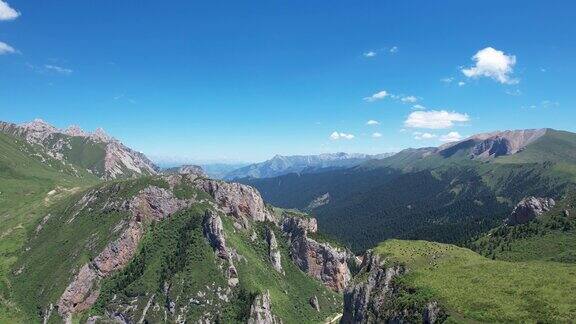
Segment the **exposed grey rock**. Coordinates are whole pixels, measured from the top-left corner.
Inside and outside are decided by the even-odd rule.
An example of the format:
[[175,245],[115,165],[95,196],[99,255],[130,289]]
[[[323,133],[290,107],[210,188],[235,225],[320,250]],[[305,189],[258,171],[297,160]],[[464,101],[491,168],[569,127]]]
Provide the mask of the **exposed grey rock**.
[[570,211],[568,210],[564,210],[564,215],[565,217],[569,217],[570,215]]
[[107,179],[116,179],[126,175],[127,170],[135,175],[152,175],[157,173],[157,168],[144,154],[134,151],[115,140],[107,142],[106,148],[104,177]]
[[266,227],[266,239],[268,246],[268,251],[269,259],[274,269],[279,273],[284,274],[284,271],[282,267],[281,260],[281,255],[279,250],[278,245],[274,231],[268,227]]
[[72,125],[70,126],[63,132],[67,135],[75,137],[86,137],[88,134],[82,130],[79,126],[75,125]]
[[233,216],[240,220],[245,227],[249,226],[248,221],[254,221],[263,222],[265,221],[276,222],[276,218],[266,207],[262,198],[257,190],[249,186],[237,183],[228,183],[223,181],[208,179],[198,179],[195,183],[197,187],[211,195],[224,212]]
[[205,215],[203,229],[204,235],[210,244],[216,252],[217,256],[224,260],[227,265],[227,268],[225,272],[230,286],[236,286],[238,283],[238,274],[235,266],[234,265],[233,257],[236,253],[229,250],[226,246],[226,242],[221,218],[214,212],[207,210]]
[[290,244],[291,257],[298,267],[309,275],[323,282],[325,286],[335,291],[340,292],[344,290],[351,278],[350,271],[347,264],[348,254],[345,252],[333,247],[327,243],[320,243],[312,239],[308,238],[308,232],[315,232],[317,229],[316,219],[286,218],[282,224],[283,231],[287,234]]
[[312,296],[309,300],[310,305],[317,311],[320,311],[320,308],[317,296]]
[[317,220],[314,218],[312,218],[286,217],[282,222],[281,227],[282,225],[282,230],[290,236],[300,236],[304,235],[305,236],[309,233],[317,233]]
[[515,207],[508,219],[506,219],[506,224],[511,225],[517,225],[526,223],[535,218],[548,211],[555,205],[555,201],[551,198],[541,198],[529,196],[522,199]]
[[398,297],[399,288],[395,283],[395,279],[406,274],[408,271],[403,265],[388,265],[376,255],[369,251],[365,255],[360,273],[367,278],[363,281],[347,287],[344,293],[344,304],[343,315],[340,322],[344,324],[353,323],[412,323],[419,319],[425,323],[435,323],[441,320],[444,316],[443,312],[435,301],[430,301],[421,310],[414,305],[404,309],[398,309],[394,299]]
[[250,317],[248,320],[248,324],[278,324],[283,322],[273,314],[271,307],[271,300],[270,295],[268,290],[263,293],[257,296],[256,297],[251,307],[250,312]]
[[206,211],[206,212],[203,224],[203,232],[209,243],[217,253],[218,256],[226,260],[230,259],[226,246],[223,227],[222,221],[220,217],[215,213],[211,211]]
[[427,304],[424,310],[423,317],[423,322],[426,323],[435,323],[439,320],[442,313],[441,309],[436,301],[432,301],[428,303]]

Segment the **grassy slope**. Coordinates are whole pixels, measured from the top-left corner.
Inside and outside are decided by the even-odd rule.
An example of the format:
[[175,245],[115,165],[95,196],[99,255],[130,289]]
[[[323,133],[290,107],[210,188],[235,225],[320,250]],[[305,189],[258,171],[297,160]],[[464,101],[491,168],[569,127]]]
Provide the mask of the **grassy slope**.
[[65,149],[63,153],[68,161],[84,168],[89,169],[99,176],[104,175],[104,164],[106,151],[105,144],[93,142],[85,138],[79,137],[69,137],[70,149]]
[[12,300],[11,291],[11,283],[7,276],[19,254],[29,232],[39,218],[43,217],[47,208],[54,203],[98,181],[94,176],[80,172],[81,177],[75,176],[71,167],[43,155],[39,149],[13,137],[0,133],[0,297],[0,322],[12,322],[21,320],[22,313]]
[[410,241],[390,240],[382,243],[376,248],[376,252],[389,257],[393,260],[408,265],[412,272],[402,279],[413,287],[431,294],[446,308],[452,320],[461,321],[505,322],[530,322],[538,320],[557,322],[570,322],[576,315],[576,295],[571,293],[576,287],[576,265],[551,262],[510,262],[488,259],[467,249],[444,244],[421,241]]

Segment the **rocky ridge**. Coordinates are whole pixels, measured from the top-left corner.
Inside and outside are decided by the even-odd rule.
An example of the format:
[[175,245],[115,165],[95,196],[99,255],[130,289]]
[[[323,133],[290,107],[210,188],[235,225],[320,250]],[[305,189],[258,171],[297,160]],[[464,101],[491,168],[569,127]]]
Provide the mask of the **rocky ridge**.
[[443,321],[445,314],[436,301],[431,300],[420,306],[415,304],[405,305],[398,305],[397,300],[403,292],[396,280],[410,271],[402,265],[394,264],[389,264],[369,250],[364,257],[358,277],[360,281],[348,286],[344,292],[344,310],[340,323],[346,324],[351,323],[434,323]]
[[[346,263],[346,254],[306,237],[308,231],[317,232],[316,219],[295,218],[282,222],[277,214],[265,205],[257,191],[244,185],[228,183],[203,177],[199,172],[155,176],[146,187],[125,198],[125,182],[104,184],[86,192],[72,207],[68,207],[64,223],[71,224],[97,210],[104,215],[120,211],[129,215],[114,227],[113,231],[117,233],[117,238],[111,241],[88,262],[74,269],[69,282],[54,306],[45,306],[43,313],[44,319],[48,321],[57,314],[67,323],[73,322],[78,314],[82,314],[91,309],[99,299],[103,281],[124,270],[137,255],[139,247],[149,228],[149,224],[164,222],[176,214],[198,204],[208,205],[202,222],[201,231],[206,241],[215,252],[214,259],[221,272],[228,281],[228,286],[205,287],[218,299],[214,305],[224,305],[233,297],[239,283],[238,262],[247,262],[245,258],[227,243],[229,233],[224,229],[223,216],[234,223],[233,232],[240,232],[247,236],[257,228],[261,228],[264,235],[253,239],[262,239],[267,248],[269,267],[284,276],[277,229],[281,234],[282,225],[293,232],[288,234],[298,247],[292,251],[305,251],[304,255],[294,254],[294,258],[301,260],[302,270],[334,291],[341,291],[348,281],[350,276]],[[135,316],[145,318],[148,311],[158,314],[158,307],[164,307],[170,318],[185,320],[188,307],[194,307],[201,299],[203,303],[210,303],[210,299],[204,299],[202,290],[195,296],[182,296],[191,300],[184,306],[177,292],[172,296],[170,284],[165,281],[162,296],[167,300],[163,305],[158,294],[141,296],[131,301],[123,299],[107,305],[105,316],[93,316],[88,319],[95,323],[112,320],[129,323],[137,320]],[[282,323],[272,312],[270,296],[263,293],[254,300],[251,313],[253,323]],[[310,293],[310,307],[320,312],[318,298]],[[218,316],[218,312],[208,312],[203,315],[207,321]],[[178,191],[184,186],[193,190],[184,195]],[[35,235],[41,235],[45,227],[39,226]],[[47,217],[45,222],[53,222],[55,218]],[[266,223],[262,227],[254,222]],[[131,305],[136,300],[139,305]]]
[[[158,169],[144,154],[134,151],[107,134],[100,127],[92,133],[87,133],[74,124],[63,131],[40,119],[34,121],[18,125],[12,123],[0,122],[0,131],[23,139],[30,144],[39,146],[51,157],[64,163],[74,165],[76,169],[83,168],[103,179],[114,179],[156,174]],[[101,156],[100,161],[94,161],[93,156]],[[72,154],[72,152],[81,152],[79,157],[77,153]],[[74,141],[75,138],[82,141]]]
[[317,229],[317,224],[316,219],[308,218],[289,217],[284,219],[281,226],[283,231],[288,237],[290,244],[291,258],[298,266],[303,271],[323,282],[329,288],[337,292],[342,292],[349,282],[351,278],[351,274],[347,262],[351,255],[347,252],[334,247],[327,243],[320,243],[315,240],[308,237],[308,233],[316,233]]

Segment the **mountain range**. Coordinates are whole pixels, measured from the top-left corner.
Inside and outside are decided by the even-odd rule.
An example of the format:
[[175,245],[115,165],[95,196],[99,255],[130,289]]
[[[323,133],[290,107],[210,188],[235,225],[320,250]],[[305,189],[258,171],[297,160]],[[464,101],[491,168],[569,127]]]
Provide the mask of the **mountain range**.
[[144,154],[134,151],[108,135],[100,128],[92,133],[86,133],[77,126],[71,126],[64,130],[60,130],[40,119],[19,125],[4,122],[0,122],[0,132],[25,140],[28,144],[41,147],[43,152],[52,158],[72,167],[75,172],[89,172],[103,179],[111,179],[156,174],[159,169]]
[[278,157],[249,169],[256,173],[230,181],[212,179],[199,166],[189,165],[161,171],[144,156],[99,130],[89,134],[74,126],[61,131],[40,120],[20,125],[0,122],[0,323],[185,323],[345,323],[538,322],[569,322],[575,317],[576,252],[576,133],[547,129],[492,132],[436,147],[404,150],[389,156],[335,154],[310,157]]
[[283,175],[291,173],[314,173],[337,169],[352,167],[372,159],[380,159],[392,155],[392,153],[386,153],[373,155],[354,153],[328,153],[316,155],[300,155],[288,156],[276,155],[271,159],[263,162],[251,164],[228,173],[224,176],[224,179],[231,180],[246,178],[269,178]]
[[353,250],[362,251],[388,238],[424,239],[449,243],[460,243],[497,225],[508,215],[514,205],[524,197],[532,195],[557,198],[573,186],[576,173],[576,134],[549,129],[496,132],[476,135],[463,140],[437,147],[404,150],[384,159],[368,161],[356,167],[317,174],[289,175],[265,179],[245,179],[240,181],[258,188],[266,200],[278,206],[306,210],[316,215],[322,230],[347,243]]

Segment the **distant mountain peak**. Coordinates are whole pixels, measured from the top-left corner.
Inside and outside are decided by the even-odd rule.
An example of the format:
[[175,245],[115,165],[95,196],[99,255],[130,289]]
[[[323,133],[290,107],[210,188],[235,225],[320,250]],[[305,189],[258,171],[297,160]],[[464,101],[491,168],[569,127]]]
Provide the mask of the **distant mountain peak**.
[[105,142],[105,143],[109,142],[113,140],[113,138],[106,133],[103,128],[98,128],[92,133],[90,133],[89,137],[94,140],[96,141]]
[[[144,154],[134,151],[109,135],[101,127],[91,133],[87,133],[78,126],[72,125],[63,131],[59,129],[41,119],[36,120],[18,125],[12,123],[0,122],[0,131],[22,138],[31,144],[39,145],[51,157],[84,168],[89,172],[106,179],[110,179],[156,174],[158,169]],[[73,146],[85,146],[78,150],[83,153],[78,156],[70,156]],[[87,140],[80,143],[72,141],[72,137],[81,137]],[[82,158],[84,153],[91,155],[89,163]],[[98,161],[91,160],[95,156],[101,157]],[[93,144],[86,146],[88,142]]]
[[70,125],[64,132],[66,135],[79,137],[83,137],[87,136],[86,132],[81,128],[77,125]]
[[483,159],[518,153],[527,146],[546,134],[547,129],[527,129],[523,130],[512,130],[498,131],[486,133],[482,133],[471,136],[461,141],[450,143],[443,145],[438,148],[438,153],[444,156],[450,156],[454,153],[462,149],[469,149],[469,156],[472,158],[478,158]]
[[290,173],[311,172],[315,172],[322,169],[347,168],[356,166],[370,159],[379,159],[392,155],[389,153],[374,155],[355,153],[336,152],[338,153],[325,153],[317,155],[296,155],[290,156],[276,155],[269,160],[262,162],[249,165],[233,171],[227,174],[224,178],[230,180],[249,177],[256,178],[265,178],[278,176]]

